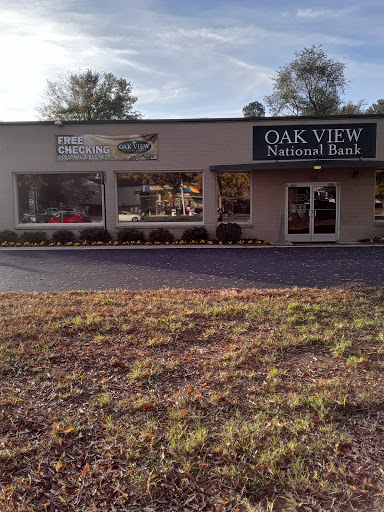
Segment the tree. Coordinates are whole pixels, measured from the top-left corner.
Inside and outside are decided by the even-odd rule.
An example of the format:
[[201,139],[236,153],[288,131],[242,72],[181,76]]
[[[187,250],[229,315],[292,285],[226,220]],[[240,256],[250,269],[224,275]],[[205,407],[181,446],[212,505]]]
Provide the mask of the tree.
[[242,110],[244,118],[248,118],[261,117],[265,117],[265,110],[264,105],[257,101],[254,101],[245,106]]
[[375,103],[371,105],[371,106],[367,108],[365,113],[368,114],[384,114],[384,99],[380,99]]
[[335,114],[344,115],[360,115],[365,113],[365,112],[364,108],[366,104],[366,100],[361,99],[355,104],[351,101],[349,101],[345,104],[343,106],[339,107],[335,113]]
[[239,198],[249,201],[250,197],[250,177],[249,173],[233,173],[217,172],[217,181],[218,203],[219,211],[223,212],[224,200],[228,202],[232,202]]
[[42,119],[47,120],[75,120],[79,121],[100,120],[115,120],[136,119],[141,117],[141,113],[133,110],[133,106],[137,99],[132,93],[132,83],[122,78],[118,78],[111,73],[100,73],[89,70],[78,74],[73,73],[63,74],[53,81],[47,80],[46,99],[37,109]]
[[345,64],[330,59],[320,45],[307,48],[295,53],[296,58],[291,63],[280,69],[272,79],[274,92],[270,96],[266,96],[265,100],[273,115],[322,116],[336,113],[341,103],[341,98],[348,83],[344,74]]

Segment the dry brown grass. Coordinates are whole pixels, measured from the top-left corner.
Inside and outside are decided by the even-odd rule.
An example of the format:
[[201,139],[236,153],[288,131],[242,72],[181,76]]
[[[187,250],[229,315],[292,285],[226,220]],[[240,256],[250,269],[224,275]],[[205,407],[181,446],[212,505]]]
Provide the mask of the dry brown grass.
[[285,511],[380,511],[384,509],[384,407],[383,382],[384,354],[384,290],[351,287],[342,289],[259,291],[219,291],[77,292],[50,294],[1,294],[0,309],[0,510],[5,512],[54,511]]

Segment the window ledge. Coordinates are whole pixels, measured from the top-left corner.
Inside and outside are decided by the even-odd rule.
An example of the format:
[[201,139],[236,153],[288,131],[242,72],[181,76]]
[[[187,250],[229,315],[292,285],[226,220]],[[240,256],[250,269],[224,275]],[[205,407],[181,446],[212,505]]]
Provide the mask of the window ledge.
[[14,229],[35,230],[48,230],[46,229],[52,230],[60,228],[73,228],[96,227],[105,227],[103,222],[94,223],[50,223],[20,224],[16,224]]
[[128,222],[122,222],[116,223],[116,227],[143,227],[158,226],[160,223],[162,226],[173,227],[182,227],[194,225],[204,225],[204,221],[176,222],[159,221],[147,222],[143,222],[137,221],[139,222],[126,221]]

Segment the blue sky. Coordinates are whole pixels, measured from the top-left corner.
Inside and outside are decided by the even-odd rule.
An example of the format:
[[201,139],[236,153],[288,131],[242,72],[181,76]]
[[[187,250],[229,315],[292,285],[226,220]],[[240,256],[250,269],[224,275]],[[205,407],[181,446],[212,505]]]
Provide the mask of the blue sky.
[[346,76],[351,82],[345,96],[345,101],[365,99],[369,105],[384,96],[384,4],[383,0],[320,1],[198,0],[102,0],[0,0],[0,42],[1,46],[0,107],[0,121],[19,121],[38,120],[36,106],[43,101],[46,82],[67,71],[80,72],[88,69],[111,72],[132,82],[138,100],[135,107],[143,113],[146,119],[220,117],[242,117],[242,108],[251,101],[260,100],[272,92],[271,76],[294,58],[294,52],[313,45],[322,45],[329,58],[346,63]]

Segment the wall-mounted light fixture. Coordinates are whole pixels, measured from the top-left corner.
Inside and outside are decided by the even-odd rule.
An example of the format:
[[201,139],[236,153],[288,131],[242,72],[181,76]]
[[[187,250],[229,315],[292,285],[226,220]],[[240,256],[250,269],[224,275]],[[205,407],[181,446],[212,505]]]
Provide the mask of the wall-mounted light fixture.
[[353,178],[356,179],[360,177],[360,172],[359,170],[355,170],[353,173]]
[[60,127],[63,125],[62,121],[58,120],[56,121],[54,121],[54,125]]
[[320,165],[314,165],[314,170],[321,170],[322,168],[322,166]]

